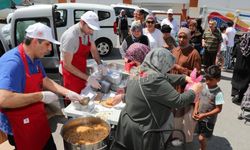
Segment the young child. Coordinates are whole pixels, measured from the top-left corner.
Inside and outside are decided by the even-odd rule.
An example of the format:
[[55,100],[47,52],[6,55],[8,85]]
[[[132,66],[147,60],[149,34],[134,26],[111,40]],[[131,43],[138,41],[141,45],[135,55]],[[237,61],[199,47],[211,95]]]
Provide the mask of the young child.
[[178,46],[175,40],[171,35],[170,33],[171,33],[172,28],[168,25],[164,25],[161,27],[161,31],[163,34],[163,38],[166,43],[166,44],[165,48],[170,49],[168,50],[172,51],[172,49]]
[[200,149],[202,150],[206,150],[207,137],[208,138],[212,136],[217,117],[217,114],[221,112],[223,103],[224,103],[223,94],[219,86],[217,85],[220,80],[221,76],[221,70],[219,66],[213,65],[206,70],[206,76],[205,74],[206,82],[200,95],[200,99],[199,101],[195,103],[195,108],[193,114],[193,118],[197,120],[198,120],[197,126],[199,137],[198,137],[200,144]]

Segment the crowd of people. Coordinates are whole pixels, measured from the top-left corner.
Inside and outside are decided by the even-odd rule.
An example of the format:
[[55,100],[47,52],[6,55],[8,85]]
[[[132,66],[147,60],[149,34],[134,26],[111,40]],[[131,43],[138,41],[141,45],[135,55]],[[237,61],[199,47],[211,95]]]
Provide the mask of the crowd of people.
[[[122,112],[112,149],[142,149],[140,136],[146,131],[152,129],[178,129],[184,131],[186,142],[189,143],[193,141],[194,132],[198,133],[198,137],[200,144],[202,150],[206,149],[207,138],[212,136],[217,116],[217,114],[221,112],[224,101],[222,92],[218,85],[221,78],[221,72],[226,71],[233,70],[232,87],[232,102],[237,103],[241,103],[242,99],[249,100],[245,95],[249,95],[247,88],[249,88],[249,55],[250,48],[248,47],[250,43],[246,40],[249,34],[243,36],[238,44],[234,42],[236,33],[233,21],[230,21],[219,26],[216,21],[212,19],[208,21],[208,28],[204,31],[201,26],[201,19],[192,19],[188,18],[187,21],[179,26],[173,16],[173,9],[167,10],[167,18],[162,20],[160,29],[157,26],[157,20],[155,16],[150,14],[144,19],[138,17],[140,10],[136,10],[134,14],[134,21],[131,26],[129,38],[134,39],[131,43],[141,43],[147,45],[150,49],[141,65],[136,65],[137,71],[127,86],[126,92],[123,98],[126,102],[126,107]],[[189,77],[194,69],[197,74],[195,76],[204,75],[204,82],[202,88],[198,88],[194,90],[199,97],[198,101],[194,98],[182,97],[182,94],[187,94],[185,90],[186,83],[176,82],[182,80],[172,76],[176,74]],[[144,149],[152,149],[152,144],[160,149],[165,146],[161,142],[171,141],[172,145],[178,145],[184,141],[182,136],[178,131],[171,134],[167,134],[149,135],[152,137],[146,137],[143,145]],[[162,87],[167,88],[161,81],[166,79],[157,79],[163,75],[167,80],[175,92],[160,93]],[[129,49],[128,41],[124,40],[120,49],[121,55],[127,61],[129,59],[125,57],[126,49]],[[136,24],[140,30],[139,34],[135,35],[134,30]],[[168,55],[164,61],[160,57],[160,55]],[[171,97],[176,91],[180,96]],[[167,72],[162,72],[163,66],[171,67],[163,70]],[[183,100],[178,98],[187,99],[185,104],[181,102]],[[173,56],[175,63],[169,62]],[[243,75],[243,67],[248,73]],[[233,57],[237,57],[236,62],[233,62]],[[175,104],[171,104],[173,101],[179,103]],[[158,93],[159,97],[153,93]],[[170,98],[177,98],[174,100]]]
[[[231,21],[227,26],[221,26],[219,31],[216,20],[208,20],[209,27],[204,32],[200,27],[200,21],[191,19],[186,22],[185,27],[179,27],[173,16],[173,9],[169,9],[167,17],[161,23],[160,30],[155,26],[157,21],[154,15],[150,14],[144,19],[143,10],[134,11],[134,19],[129,30],[127,21],[126,12],[122,9],[118,19],[119,37],[121,46],[120,52],[125,64],[125,70],[130,76],[124,93],[117,94],[111,103],[116,104],[123,100],[126,104],[121,113],[110,150],[118,150],[165,149],[166,143],[170,142],[174,145],[185,142],[189,143],[193,141],[194,132],[197,132],[201,150],[205,150],[207,138],[212,136],[217,116],[221,112],[224,101],[223,94],[218,84],[221,78],[221,70],[231,69],[231,52],[237,57],[234,67],[232,82],[232,94],[234,103],[248,99],[243,95],[249,86],[250,61],[249,56],[250,52],[249,43],[250,35],[245,33],[238,45],[233,52],[235,31]],[[58,100],[57,94],[64,96],[65,107],[73,101],[78,101],[82,98],[79,93],[88,84],[97,89],[101,88],[98,78],[87,73],[87,60],[90,53],[98,65],[98,69],[104,76],[107,72],[107,68],[103,65],[94,43],[90,36],[94,31],[100,29],[97,14],[92,11],[88,11],[81,16],[80,21],[65,31],[58,43],[52,36],[51,28],[41,23],[36,23],[27,27],[24,41],[17,47],[3,55],[0,59],[0,130],[8,135],[9,142],[19,150],[40,149],[52,150],[56,149],[54,141],[50,131],[44,105]],[[51,43],[60,44],[61,60],[59,72],[63,75],[64,86],[60,85],[48,78],[40,60],[51,50]],[[174,132],[150,134],[142,139],[144,133],[150,129],[171,130],[181,130],[184,134],[185,138]],[[193,79],[201,75],[204,75],[204,83]],[[221,53],[225,60],[224,64],[217,59]],[[204,67],[204,74],[202,70],[202,63]]]

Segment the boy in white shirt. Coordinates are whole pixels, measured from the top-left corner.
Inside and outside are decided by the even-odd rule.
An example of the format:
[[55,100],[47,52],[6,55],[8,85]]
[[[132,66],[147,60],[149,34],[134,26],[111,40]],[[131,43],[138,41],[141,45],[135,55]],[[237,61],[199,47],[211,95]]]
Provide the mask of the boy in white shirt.
[[[227,58],[227,54],[226,56],[227,52],[228,38],[228,37],[226,33],[224,32],[226,32],[226,28],[228,28],[224,25],[223,24],[220,28],[220,29],[222,36],[223,42],[221,44],[220,54],[221,56],[222,57],[221,60],[218,65],[222,65],[220,66],[226,69],[227,69],[226,63],[224,63],[224,60],[228,59]],[[220,56],[216,56],[219,57],[220,57]],[[223,65],[225,66],[222,66]]]
[[232,67],[231,64],[231,56],[232,58],[231,54],[234,46],[234,40],[236,33],[236,31],[234,27],[233,28],[234,23],[231,21],[230,21],[227,23],[228,27],[227,27],[225,32],[228,38],[228,43],[227,47],[226,56],[225,64],[228,70],[229,69]]

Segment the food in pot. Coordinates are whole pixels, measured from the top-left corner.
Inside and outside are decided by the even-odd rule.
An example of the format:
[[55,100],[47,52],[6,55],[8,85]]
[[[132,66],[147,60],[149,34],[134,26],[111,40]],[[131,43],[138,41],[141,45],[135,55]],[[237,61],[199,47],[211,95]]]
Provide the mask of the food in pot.
[[113,99],[111,96],[110,98],[106,98],[108,99],[102,101],[101,104],[105,107],[106,107],[110,108],[114,106],[113,103]]
[[105,139],[108,135],[109,134],[109,130],[105,123],[100,123],[96,124],[84,125],[75,126],[70,129],[68,129],[65,133],[63,137],[65,139],[69,142],[73,144],[82,145],[87,145],[94,144]]

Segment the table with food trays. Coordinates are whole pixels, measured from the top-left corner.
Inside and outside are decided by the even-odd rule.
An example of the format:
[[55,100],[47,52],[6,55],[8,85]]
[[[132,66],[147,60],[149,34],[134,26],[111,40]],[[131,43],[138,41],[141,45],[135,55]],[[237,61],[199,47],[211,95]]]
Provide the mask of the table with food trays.
[[[65,149],[73,149],[76,147],[79,149],[94,149],[107,149],[110,145],[113,138],[114,134],[120,116],[121,110],[127,105],[121,101],[121,102],[113,106],[109,103],[106,102],[110,101],[116,94],[123,92],[129,75],[123,72],[123,66],[118,64],[111,63],[107,65],[108,69],[108,73],[104,76],[100,76],[94,67],[90,69],[90,73],[99,76],[100,82],[102,88],[98,90],[93,88],[89,85],[82,90],[81,94],[84,98],[88,98],[89,102],[87,104],[83,104],[80,102],[73,102],[62,110],[64,115],[69,118],[70,118],[68,122],[64,124],[61,131],[61,135],[63,136]],[[105,140],[104,144],[99,142],[99,147],[97,144],[75,143],[72,144],[68,137],[64,137],[67,133],[65,132],[72,126],[76,126],[76,124],[80,124],[84,123],[86,119],[89,120],[97,120],[101,119],[109,124],[109,134]],[[75,130],[80,130],[79,128]],[[71,128],[69,131],[71,132]]]
[[120,93],[124,93],[127,80],[128,80],[129,75],[122,70],[124,70],[124,66],[119,64],[113,63],[109,63],[111,64],[105,64],[109,71],[105,74],[107,75],[102,75],[97,71],[96,67],[97,66],[92,64],[88,66],[89,70],[89,74],[90,73],[98,78],[102,88],[97,90],[88,85],[81,91],[81,95],[84,97],[88,97],[90,100],[88,104],[86,105],[82,105],[81,102],[73,102],[64,109],[63,108],[63,112],[65,116],[74,118],[88,116],[96,116],[101,118],[107,121],[111,124],[117,125],[119,117],[121,110],[125,105],[122,101],[118,104],[114,106],[113,106],[108,103],[107,102],[111,100],[111,98]]

